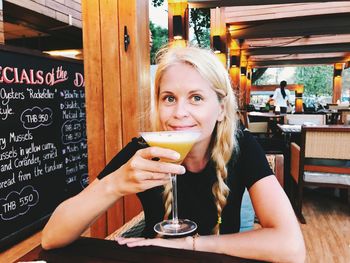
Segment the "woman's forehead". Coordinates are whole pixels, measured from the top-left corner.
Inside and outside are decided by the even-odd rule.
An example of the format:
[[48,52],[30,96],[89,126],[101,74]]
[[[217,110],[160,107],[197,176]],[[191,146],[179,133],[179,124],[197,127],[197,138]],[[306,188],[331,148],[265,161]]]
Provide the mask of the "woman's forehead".
[[206,90],[211,89],[211,83],[200,75],[197,70],[192,67],[186,68],[173,67],[166,72],[163,76],[160,82],[160,91],[170,90],[174,89],[193,90],[201,90],[205,91]]

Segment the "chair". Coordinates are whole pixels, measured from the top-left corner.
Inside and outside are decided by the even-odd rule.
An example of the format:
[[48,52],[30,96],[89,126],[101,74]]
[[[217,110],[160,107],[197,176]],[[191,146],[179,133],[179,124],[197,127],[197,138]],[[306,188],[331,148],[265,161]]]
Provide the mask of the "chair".
[[290,173],[295,184],[292,190],[292,202],[296,213],[301,223],[306,223],[302,213],[302,209],[303,187],[308,186],[329,187],[350,189],[350,163],[349,159],[350,155],[350,126],[302,126],[302,137],[300,146],[294,143],[291,144],[291,166]]
[[345,123],[344,124],[346,125],[350,125],[350,114],[347,114],[345,118]]
[[144,216],[144,212],[142,211],[137,215],[130,220],[121,227],[115,231],[105,238],[105,239],[110,240],[114,240],[116,236],[117,237],[140,237],[144,228],[145,224]]
[[250,132],[254,134],[267,134],[268,132],[268,122],[248,122],[248,127],[247,127]]
[[283,189],[284,185],[284,158],[283,154],[266,154],[266,157],[269,164],[278,181],[282,187]]
[[287,114],[285,117],[285,124],[296,125],[310,124],[321,125],[325,125],[326,123],[326,115],[322,114]]
[[267,134],[268,130],[268,122],[251,122],[249,119],[247,112],[243,111],[239,113],[240,120],[249,131],[254,134]]
[[340,113],[340,124],[344,124],[349,125],[350,123],[347,121],[350,120],[350,109],[345,109],[347,110],[341,110]]

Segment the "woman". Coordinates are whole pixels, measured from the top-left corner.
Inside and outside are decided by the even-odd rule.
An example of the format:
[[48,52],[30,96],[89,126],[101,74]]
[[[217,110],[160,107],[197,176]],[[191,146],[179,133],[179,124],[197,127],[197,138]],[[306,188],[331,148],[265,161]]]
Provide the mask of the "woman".
[[287,82],[283,80],[283,81],[280,82],[280,87],[275,89],[272,99],[274,100],[275,111],[277,106],[278,108],[279,106],[281,114],[282,113],[286,113],[287,111],[287,109],[290,104],[290,92],[287,88],[286,90]]
[[[170,150],[156,147],[145,147],[139,139],[135,139],[124,148],[86,189],[76,196],[62,203],[54,212],[43,232],[42,246],[47,249],[66,245],[78,237],[97,217],[122,196],[137,192],[144,208],[146,225],[142,235],[147,238],[118,238],[117,242],[131,247],[152,245],[213,252],[248,258],[282,262],[304,262],[305,252],[303,239],[299,226],[288,200],[269,167],[264,154],[249,132],[238,129],[237,106],[226,70],[212,52],[192,47],[185,48],[169,48],[160,53],[155,82],[155,100],[156,110],[153,122],[155,130],[201,130],[201,135],[181,165],[154,161],[155,157],[171,158],[175,160],[179,157],[177,153]],[[189,218],[197,223],[199,236],[170,239],[154,238],[153,225],[171,214],[171,192],[169,186],[169,173],[185,174],[178,177],[178,196],[179,218]],[[262,229],[239,233],[241,199],[246,186],[249,191],[255,211],[262,225]]]

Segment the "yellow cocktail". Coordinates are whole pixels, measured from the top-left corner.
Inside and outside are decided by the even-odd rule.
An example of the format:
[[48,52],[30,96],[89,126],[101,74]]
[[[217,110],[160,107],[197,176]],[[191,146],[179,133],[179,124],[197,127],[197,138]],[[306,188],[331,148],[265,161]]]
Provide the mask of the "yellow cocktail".
[[[176,161],[167,159],[161,159],[161,161],[166,162],[170,162],[179,164],[183,161],[190,150],[200,135],[200,131],[163,131],[159,132],[141,132],[141,135],[150,146],[154,146],[171,149],[179,153],[180,155],[180,159]],[[165,220],[159,223],[154,226],[154,230],[158,233],[164,235],[181,235],[190,233],[196,230],[197,226],[195,222],[185,219],[178,219],[177,204],[177,192],[176,175],[171,173],[172,191],[173,196],[172,203],[172,220]]]
[[176,161],[168,159],[161,159],[161,161],[167,162],[171,162],[180,164],[184,160],[188,153],[191,149],[195,141],[196,140],[190,141],[180,141],[174,142],[176,141],[168,142],[159,141],[151,140],[149,141],[145,139],[146,140],[148,145],[152,146],[156,146],[158,147],[171,149],[179,153],[180,155],[180,159]]

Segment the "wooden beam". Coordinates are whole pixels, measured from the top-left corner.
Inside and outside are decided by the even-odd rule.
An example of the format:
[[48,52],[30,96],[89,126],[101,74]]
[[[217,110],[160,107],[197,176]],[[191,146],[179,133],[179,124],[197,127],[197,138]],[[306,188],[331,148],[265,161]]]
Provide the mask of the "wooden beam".
[[298,46],[284,47],[276,47],[256,48],[252,48],[245,51],[246,54],[250,56],[263,55],[289,54],[298,54],[319,53],[342,52],[350,52],[350,42],[348,43],[329,44],[307,45]]
[[340,52],[336,52],[332,53],[321,53],[301,54],[284,54],[272,55],[268,55],[250,56],[249,59],[250,62],[257,62],[269,60],[273,60],[275,61],[288,59],[289,60],[297,60],[314,59],[318,59],[322,58],[323,59],[327,58],[340,57],[345,58],[350,56],[350,53]]
[[250,39],[245,39],[243,47],[244,49],[249,48],[277,47],[281,47],[281,46],[285,47],[296,46],[304,45],[304,46],[308,45],[329,44],[346,43],[350,43],[350,34],[332,34],[330,35],[304,36],[282,37],[278,37]]
[[212,8],[217,7],[236,6],[240,6],[261,5],[277,4],[298,3],[319,2],[336,2],[340,0],[285,0],[188,0],[190,8]]
[[270,60],[255,62],[249,62],[255,67],[273,67],[284,66],[282,67],[289,66],[312,65],[320,65],[329,64],[340,63],[344,63],[346,62],[346,58],[342,57],[334,57],[330,58],[324,58],[312,59],[292,60],[287,59],[285,60]]
[[322,15],[333,14],[348,13],[350,10],[350,2],[326,2],[324,3],[302,3],[288,4],[256,6],[244,6],[226,7],[225,10],[226,23],[233,23],[257,21],[288,18],[300,17]]
[[329,15],[315,16],[299,18],[292,18],[275,20],[257,21],[249,23],[244,23],[230,24],[229,30],[232,38],[237,39],[262,38],[277,37],[306,36],[330,34],[350,34],[350,13],[343,13],[345,14]]
[[[269,85],[252,85],[251,87],[251,91],[271,91],[273,93],[275,90],[279,85],[279,83],[275,83],[277,84]],[[294,91],[304,85],[296,84],[288,84],[286,88],[291,91]]]

